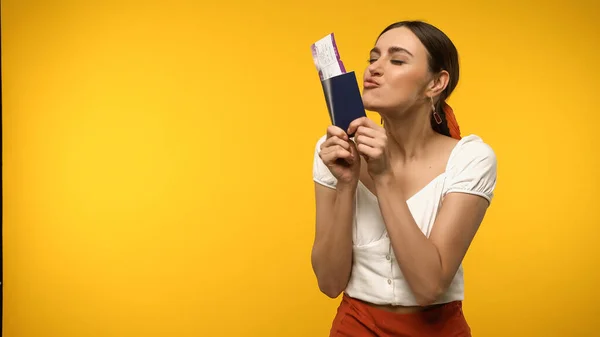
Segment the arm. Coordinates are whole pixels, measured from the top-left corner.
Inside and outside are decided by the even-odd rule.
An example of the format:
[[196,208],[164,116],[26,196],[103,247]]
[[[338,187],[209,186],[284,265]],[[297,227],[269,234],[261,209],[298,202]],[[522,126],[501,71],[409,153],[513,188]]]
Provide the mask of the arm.
[[448,184],[442,206],[438,214],[429,239],[422,233],[411,214],[402,190],[396,180],[388,158],[386,132],[367,118],[363,118],[352,122],[349,129],[349,133],[356,131],[357,150],[367,159],[369,173],[373,179],[382,215],[400,268],[418,303],[424,306],[432,303],[447,289],[455,275],[480,225],[492,198],[496,183],[496,157],[491,148],[478,138],[472,137],[464,141],[460,149],[448,162]]
[[354,205],[354,198],[356,186],[342,186],[338,184],[337,189],[332,189],[315,183],[316,209],[316,230],[311,259],[313,269],[317,278],[320,290],[329,297],[336,298],[346,286],[350,276],[352,260],[352,224]]
[[321,291],[331,298],[337,297],[345,288],[349,280],[352,264],[352,222],[353,224],[355,194],[360,173],[360,159],[354,144],[341,129],[330,125],[327,135],[318,142],[315,150],[313,168],[313,179],[315,183],[316,213],[316,232],[311,257],[311,263]]
[[476,195],[460,193],[452,193],[447,195],[432,230],[429,239],[424,235],[415,222],[406,203],[405,198],[392,177],[379,177],[375,182],[381,210],[398,263],[419,305],[425,306],[431,304],[448,288],[456,273],[485,215],[488,205],[488,201],[482,197]]

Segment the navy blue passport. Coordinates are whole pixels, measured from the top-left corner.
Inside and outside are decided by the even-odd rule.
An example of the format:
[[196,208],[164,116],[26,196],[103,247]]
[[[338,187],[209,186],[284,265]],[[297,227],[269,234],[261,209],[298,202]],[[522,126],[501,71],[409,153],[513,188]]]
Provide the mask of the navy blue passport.
[[[357,81],[356,74],[352,71],[337,75],[321,81],[328,111],[330,116],[331,123],[336,126],[347,132],[350,123],[356,119],[367,116],[366,115]],[[353,138],[353,134],[348,136]]]

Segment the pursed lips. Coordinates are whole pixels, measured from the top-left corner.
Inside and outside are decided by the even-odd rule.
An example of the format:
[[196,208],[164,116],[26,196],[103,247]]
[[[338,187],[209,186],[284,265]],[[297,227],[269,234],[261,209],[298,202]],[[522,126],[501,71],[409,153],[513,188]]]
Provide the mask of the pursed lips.
[[364,88],[366,89],[375,88],[381,86],[377,82],[370,78],[366,78],[364,82]]

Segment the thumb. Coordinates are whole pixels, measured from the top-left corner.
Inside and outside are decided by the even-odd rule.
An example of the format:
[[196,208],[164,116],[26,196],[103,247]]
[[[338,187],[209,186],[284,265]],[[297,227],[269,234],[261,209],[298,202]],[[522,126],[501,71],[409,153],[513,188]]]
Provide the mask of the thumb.
[[352,138],[347,142],[350,144],[350,149],[351,147],[352,154],[356,154],[358,152],[356,142],[355,144],[355,140],[356,139]]
[[352,139],[349,141],[350,145],[351,153],[354,157],[355,158],[360,158],[360,154],[357,148],[357,144],[355,143],[354,139]]

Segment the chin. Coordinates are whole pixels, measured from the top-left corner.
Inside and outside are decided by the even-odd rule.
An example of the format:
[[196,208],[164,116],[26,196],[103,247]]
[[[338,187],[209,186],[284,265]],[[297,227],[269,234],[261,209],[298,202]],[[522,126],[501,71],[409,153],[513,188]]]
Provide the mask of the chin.
[[386,102],[382,102],[380,95],[376,95],[376,94],[370,91],[368,91],[363,93],[362,100],[364,106],[366,110],[377,112],[381,110],[385,110],[387,108],[387,104],[384,103]]
[[363,94],[362,101],[365,109],[371,111],[375,111],[377,110],[373,110],[377,108],[377,103],[376,105],[374,101],[373,103],[373,99]]
[[363,99],[363,104],[365,109],[369,111],[378,112],[385,109],[385,107],[377,102],[373,102],[372,100],[367,99]]
[[374,97],[369,94],[365,94],[362,98],[363,105],[366,110],[379,113],[381,115],[392,114],[396,114],[400,111],[403,111],[403,104],[398,104],[400,103],[395,101],[391,102],[388,100],[384,100],[379,97]]

